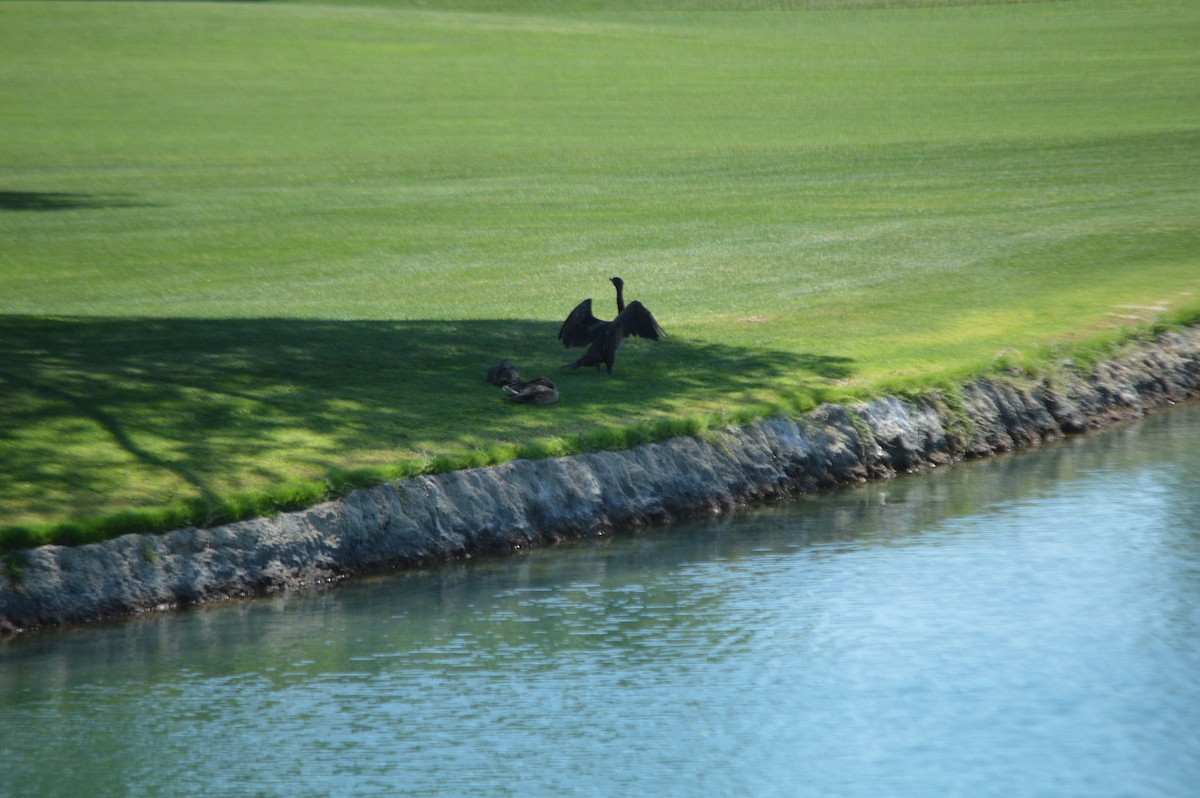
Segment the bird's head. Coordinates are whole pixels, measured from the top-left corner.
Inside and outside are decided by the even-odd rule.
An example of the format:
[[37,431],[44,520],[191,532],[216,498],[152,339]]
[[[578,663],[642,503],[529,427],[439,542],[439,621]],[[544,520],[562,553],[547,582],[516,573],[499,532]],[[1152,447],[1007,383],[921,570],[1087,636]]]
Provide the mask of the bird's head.
[[622,278],[618,277],[611,277],[610,280],[618,290],[619,289],[623,288],[623,282]]

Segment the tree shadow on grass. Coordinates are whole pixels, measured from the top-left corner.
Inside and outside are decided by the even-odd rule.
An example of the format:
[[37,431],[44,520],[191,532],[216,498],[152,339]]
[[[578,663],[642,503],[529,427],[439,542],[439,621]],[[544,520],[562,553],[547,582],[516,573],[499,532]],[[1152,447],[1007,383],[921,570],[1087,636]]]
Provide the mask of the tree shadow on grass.
[[130,207],[145,207],[145,203],[136,202],[124,195],[103,195],[79,193],[10,191],[0,190],[0,211],[28,211],[37,212]]
[[[174,497],[208,496],[300,476],[320,476],[329,470],[396,461],[405,456],[465,452],[499,443],[519,443],[666,416],[678,402],[698,397],[734,402],[775,383],[816,385],[850,375],[852,363],[844,358],[750,349],[670,338],[663,342],[630,341],[619,355],[614,374],[557,370],[582,352],[563,349],[556,340],[558,322],[527,320],[422,321],[347,321],[268,319],[59,318],[0,315],[0,486],[1,517],[30,512],[58,518],[136,504],[137,486],[171,481]],[[513,361],[527,378],[546,375],[557,381],[562,399],[557,404],[538,408],[510,405],[485,379],[486,369],[504,357]]]

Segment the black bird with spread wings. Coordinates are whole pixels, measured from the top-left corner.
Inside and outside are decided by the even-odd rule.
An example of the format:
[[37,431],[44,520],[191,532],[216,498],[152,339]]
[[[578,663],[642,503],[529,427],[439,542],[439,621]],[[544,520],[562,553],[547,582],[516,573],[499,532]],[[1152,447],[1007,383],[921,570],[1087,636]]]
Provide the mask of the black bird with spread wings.
[[639,301],[635,300],[626,305],[623,296],[623,279],[614,276],[611,280],[616,289],[617,315],[612,321],[599,320],[593,315],[590,298],[583,301],[574,309],[563,323],[558,336],[566,348],[588,346],[587,352],[579,359],[561,368],[574,369],[583,366],[606,366],[608,373],[612,372],[616,352],[624,342],[626,337],[633,336],[656,340],[665,339],[665,334],[648,309]]

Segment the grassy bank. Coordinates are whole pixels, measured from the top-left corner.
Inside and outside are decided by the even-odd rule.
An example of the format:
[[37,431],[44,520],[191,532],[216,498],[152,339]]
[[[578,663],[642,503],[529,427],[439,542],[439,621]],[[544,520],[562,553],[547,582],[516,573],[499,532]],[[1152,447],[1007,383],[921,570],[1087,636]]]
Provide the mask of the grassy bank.
[[[827,398],[930,385],[1054,347],[1110,342],[1122,329],[1195,314],[1200,297],[1200,8],[1188,2],[940,3],[791,3],[788,12],[728,13],[703,9],[776,3],[673,3],[684,11],[658,13],[636,0],[578,5],[454,0],[376,3],[0,3],[0,515],[8,541],[83,540],[134,527],[164,528],[298,506],[380,477],[591,448],[607,448]],[[584,296],[611,314],[613,273],[653,310],[671,337],[661,344],[635,341],[623,350],[613,376],[555,370],[573,357],[554,341],[559,322]],[[501,357],[558,380],[562,401],[545,409],[507,406],[482,376]]]

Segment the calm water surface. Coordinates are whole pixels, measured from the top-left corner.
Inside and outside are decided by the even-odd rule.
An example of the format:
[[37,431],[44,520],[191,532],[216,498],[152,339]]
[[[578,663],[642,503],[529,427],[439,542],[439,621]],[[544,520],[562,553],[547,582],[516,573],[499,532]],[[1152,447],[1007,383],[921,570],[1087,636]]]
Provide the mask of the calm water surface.
[[0,645],[0,796],[478,795],[483,796],[1200,796],[1200,406],[1192,404],[1135,425],[1013,456],[701,523],[342,586],[335,590],[238,603],[89,629],[31,635]]

